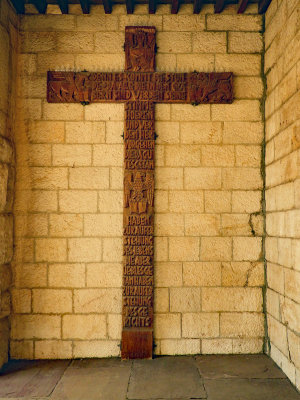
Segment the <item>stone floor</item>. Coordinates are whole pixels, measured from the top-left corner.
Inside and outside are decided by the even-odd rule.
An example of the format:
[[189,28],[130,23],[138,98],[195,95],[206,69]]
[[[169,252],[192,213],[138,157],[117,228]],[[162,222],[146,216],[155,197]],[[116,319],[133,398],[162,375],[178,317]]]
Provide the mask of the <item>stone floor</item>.
[[300,400],[300,396],[293,387],[285,376],[268,357],[262,355],[246,356],[206,356],[184,357],[162,357],[151,360],[139,360],[131,362],[122,362],[118,359],[88,359],[69,361],[12,361],[1,370],[0,377],[0,400],[8,399],[29,400],[148,400],[162,400],[166,399],[181,400],[201,399],[218,400]]

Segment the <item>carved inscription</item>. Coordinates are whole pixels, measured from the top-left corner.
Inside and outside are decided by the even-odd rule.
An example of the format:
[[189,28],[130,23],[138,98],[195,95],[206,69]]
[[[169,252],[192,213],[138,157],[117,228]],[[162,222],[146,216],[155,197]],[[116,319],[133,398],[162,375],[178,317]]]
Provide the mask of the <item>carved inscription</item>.
[[153,341],[154,243],[154,201],[155,137],[155,103],[189,103],[195,105],[202,103],[233,103],[233,73],[203,73],[199,72],[185,73],[155,73],[155,27],[125,27],[125,51],[126,59],[124,72],[70,72],[48,71],[47,102],[58,103],[120,102],[125,103],[124,155],[124,203],[123,226],[123,320],[121,355],[123,359],[134,358],[151,358]]

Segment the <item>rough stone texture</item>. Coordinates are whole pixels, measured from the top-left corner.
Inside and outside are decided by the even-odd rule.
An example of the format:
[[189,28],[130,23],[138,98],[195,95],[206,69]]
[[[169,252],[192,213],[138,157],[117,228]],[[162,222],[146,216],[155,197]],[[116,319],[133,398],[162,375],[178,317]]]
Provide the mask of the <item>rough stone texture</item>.
[[18,20],[12,7],[6,0],[0,1],[0,113],[0,367],[7,361],[8,353],[9,327],[9,322],[8,318],[11,310],[9,289],[11,284],[11,263],[13,255],[13,219],[12,212],[14,181],[15,172],[14,159],[14,116],[13,111],[15,107],[16,64],[17,60],[18,42]]
[[300,356],[299,352],[300,344],[300,250],[300,213],[299,209],[300,189],[299,183],[300,173],[299,165],[300,155],[300,87],[299,83],[300,37],[300,26],[299,22],[300,8],[299,1],[284,1],[273,1],[266,15],[265,49],[265,70],[267,82],[267,94],[265,107],[266,119],[266,241],[267,276],[268,284],[266,306],[267,310],[268,332],[270,343],[270,355],[288,376],[291,381],[300,389],[299,371],[300,367]]

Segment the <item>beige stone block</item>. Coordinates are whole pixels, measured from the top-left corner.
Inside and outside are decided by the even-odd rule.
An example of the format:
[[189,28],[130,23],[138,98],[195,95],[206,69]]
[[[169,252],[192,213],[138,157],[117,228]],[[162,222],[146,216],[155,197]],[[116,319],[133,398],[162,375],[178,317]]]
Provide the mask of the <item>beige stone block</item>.
[[[274,309],[276,306],[278,310],[278,316],[281,316],[281,320],[283,324],[287,326],[290,329],[295,331],[296,333],[299,329],[300,315],[300,305],[294,301],[289,299],[286,297],[283,298],[275,293],[276,292],[271,292],[273,293],[279,297],[278,305],[273,305]],[[276,318],[276,317],[277,316],[272,314],[270,310],[268,310],[271,315],[272,315]]]
[[184,169],[184,183],[185,189],[191,190],[208,189],[221,189],[221,172],[222,172],[220,168],[211,168],[207,167],[195,168],[197,167],[191,168],[188,167]]
[[47,314],[53,313],[57,314],[62,313],[72,312],[72,290],[57,289],[59,290],[53,289],[33,289],[32,294],[33,298],[32,302],[33,311],[34,313]]
[[189,236],[215,236],[219,235],[220,231],[220,216],[215,214],[187,214],[184,221],[185,229],[185,234]]
[[192,72],[196,70],[196,71],[207,72],[213,72],[214,70],[214,57],[216,57],[212,54],[197,54],[193,53],[195,54],[177,54],[177,71],[180,72]]
[[264,339],[262,338],[256,338],[252,339],[247,338],[249,339],[233,339],[233,354],[254,354],[263,353],[264,349]]
[[83,118],[83,113],[84,107],[80,104],[60,104],[62,103],[57,104],[44,102],[43,105],[43,117],[45,120],[62,121],[81,121]]
[[231,31],[260,31],[262,27],[262,17],[259,15],[249,15],[245,14],[239,15],[213,14],[215,15],[207,15],[207,29],[215,31],[215,30],[220,31],[230,30]]
[[[168,191],[158,190],[156,190],[155,193],[155,211],[159,213],[170,211],[175,211],[170,209],[169,208],[169,195]],[[123,192],[120,192],[120,196],[122,196],[121,193]],[[123,206],[123,202],[121,206],[122,208]],[[178,211],[178,209],[175,210]],[[113,194],[112,197],[113,199]]]
[[97,192],[89,190],[81,191],[83,190],[66,190],[59,192],[59,205],[60,211],[65,212],[81,213],[92,212],[97,212]]
[[119,144],[102,144],[98,145],[94,145],[93,148],[93,165],[98,166],[123,166],[123,156],[124,150],[123,145]]
[[257,100],[237,100],[232,104],[222,104],[224,105],[216,104],[212,104],[212,120],[215,121],[260,121],[261,119],[260,102]]
[[299,271],[300,271],[300,241],[297,239],[292,241],[292,262],[293,268]]
[[12,308],[14,313],[18,314],[27,313],[31,313],[31,291],[28,289],[13,289],[11,292]]
[[[53,212],[57,211],[58,206],[57,191],[39,190],[35,190],[28,193],[24,193],[24,197],[22,192],[17,192],[16,196],[18,202],[18,195],[19,197],[19,201],[23,203],[24,208],[24,198],[27,198],[27,194],[29,195],[28,211],[35,212]],[[16,210],[16,203],[15,208]]]
[[227,236],[251,236],[252,234],[253,225],[251,223],[250,218],[248,214],[223,214],[221,217],[221,231],[222,235]]
[[40,77],[35,75],[33,76],[25,76],[21,79],[20,84],[17,88],[17,95],[21,97],[25,97],[44,98],[46,97],[46,90],[47,90],[44,77]]
[[160,261],[158,262],[164,261],[168,261],[169,257],[169,241],[167,237],[160,237],[158,238],[154,238],[154,260],[155,262]]
[[197,32],[205,29],[205,15],[193,15],[163,15],[163,31],[173,31],[177,32],[184,31],[189,32],[193,31]]
[[74,16],[66,15],[66,18],[60,18],[54,15],[45,15],[39,14],[33,16],[22,18],[20,21],[20,26],[22,30],[27,31],[39,31],[37,32],[45,31],[49,32],[50,31],[56,31],[73,30],[75,27],[75,20]]
[[201,287],[210,286],[221,286],[221,264],[216,262],[183,262],[183,286],[197,286]]
[[19,264],[14,265],[15,279],[15,287],[25,287],[29,288],[36,287],[43,287],[47,285],[47,264],[30,264],[25,263]]
[[113,357],[119,357],[120,355],[119,341],[113,340],[84,341],[74,341],[73,356],[76,358],[83,358],[88,357],[92,358]]
[[21,115],[24,115],[24,119],[29,121],[41,119],[42,115],[42,104],[41,99],[36,99],[24,98],[22,102],[23,106],[21,111],[20,112]]
[[69,180],[70,188],[75,189],[107,189],[109,186],[109,168],[91,167],[77,167],[70,169],[69,174]]
[[108,314],[107,317],[107,322],[108,326],[107,327],[108,333],[108,337],[111,339],[121,340],[122,330],[122,315],[120,314]]
[[66,122],[65,127],[66,125],[66,143],[77,144],[84,144],[104,143],[105,139],[105,122],[88,122]]
[[51,262],[57,262],[66,261],[67,253],[67,244],[66,239],[62,238],[58,239],[42,238],[44,239],[36,239],[35,244],[35,257],[37,262],[41,262],[46,261]]
[[[162,16],[160,15],[149,15],[148,13],[145,15],[126,15],[126,12],[125,15],[121,15],[119,18],[119,29],[122,33],[125,29],[125,26],[155,26],[158,31],[162,31]],[[160,51],[162,51],[161,48]]]
[[166,313],[170,311],[169,308],[170,303],[169,296],[169,292],[168,288],[156,288],[154,291],[154,299],[155,297],[154,306],[154,312],[157,313]]
[[89,121],[123,121],[124,115],[124,105],[122,104],[101,104],[97,103],[99,104],[92,104],[87,107],[84,109],[85,113],[85,119]]
[[45,315],[13,315],[11,322],[11,335],[12,339],[59,339],[61,336],[61,316]]
[[262,256],[262,239],[258,237],[233,237],[233,259],[237,261],[255,261],[259,260]]
[[229,238],[215,237],[201,237],[201,242],[200,261],[230,261],[232,257],[232,239],[228,237]]
[[243,145],[240,145],[236,146],[236,164],[237,166],[250,167],[260,167],[261,163],[261,147],[259,146]]
[[113,237],[122,235],[123,219],[121,214],[92,214],[84,216],[84,236],[100,236],[107,237],[111,236]]
[[169,257],[170,261],[199,261],[199,251],[200,247],[199,238],[193,237],[169,237]]
[[102,243],[101,239],[97,238],[76,238],[72,239],[68,239],[68,260],[71,262],[96,262],[101,261],[102,253]]
[[76,17],[76,21],[77,29],[80,31],[93,31],[91,32],[98,31],[113,31],[117,30],[118,25],[117,22],[117,17],[115,16],[108,16],[112,18],[108,18],[107,14],[106,16],[105,14],[99,15],[95,14],[95,15],[88,14],[90,15],[81,15]]
[[223,138],[223,142],[227,144],[261,144],[263,137],[263,124],[260,122],[233,122],[225,121],[224,124]]
[[170,54],[165,53],[161,54],[156,54],[156,71],[161,72],[176,72],[176,55],[174,54]]
[[123,243],[121,238],[104,238],[103,241],[103,261],[108,262],[122,262],[123,250]]
[[74,307],[75,313],[120,313],[122,304],[121,297],[122,293],[121,288],[119,289],[107,288],[109,289],[78,289],[74,290]]
[[[124,69],[124,54],[100,54],[93,52],[92,53],[80,54],[75,55],[75,63],[76,69],[81,70],[87,69],[91,72],[95,72],[111,70],[118,72]],[[92,115],[92,120],[102,120],[96,114],[95,112],[88,115]],[[93,107],[93,103],[87,107],[90,108],[94,108],[94,112],[95,111],[97,107]],[[110,106],[107,103],[106,106]]]
[[171,120],[179,121],[209,121],[210,119],[210,105],[205,104],[201,104],[197,106],[194,106],[194,107],[189,104],[172,104],[171,107]]
[[52,160],[52,152],[51,145],[45,144],[32,144],[29,146],[24,145],[24,151],[22,148],[23,146],[19,146],[19,154],[17,154],[17,161],[19,165],[42,166],[51,166]]
[[182,286],[182,267],[181,263],[177,262],[157,262],[155,265],[155,287],[165,287],[167,288],[177,286]]
[[173,314],[170,313],[166,314],[156,314],[154,321],[154,337],[157,339],[175,339],[181,337],[181,319],[180,314]]
[[232,211],[235,212],[243,212],[252,213],[260,211],[261,207],[261,192],[259,191],[233,191],[232,194]]
[[266,259],[271,262],[276,263],[278,262],[278,242],[277,238],[272,238],[267,236],[265,240],[266,244],[265,246],[266,254]]
[[75,68],[75,62],[73,54],[60,54],[58,58],[57,52],[53,50],[50,51],[37,53],[36,55],[37,59],[37,72],[40,74],[45,74],[49,70],[53,71],[54,70],[66,70]]
[[[18,263],[26,262],[31,263],[35,262],[34,261],[34,239],[21,238],[15,242],[14,247],[15,245],[14,254],[14,261]],[[11,261],[12,251],[7,253],[9,256],[9,260],[6,261],[2,260],[0,262],[2,264],[7,263]],[[8,248],[12,250],[11,246]]]
[[165,147],[167,146],[157,144],[155,147],[155,163],[156,167],[161,167],[165,166]]
[[197,32],[192,35],[192,42],[193,52],[200,53],[226,53],[227,42],[226,33],[224,32]]
[[24,53],[35,53],[47,51],[54,51],[56,46],[56,34],[53,32],[22,32],[20,39],[21,51]]
[[220,318],[220,334],[221,336],[237,338],[260,337],[264,337],[264,315],[261,313],[221,313]]
[[261,173],[259,168],[249,168],[243,167],[245,168],[224,168],[222,177],[223,183],[223,187],[226,189],[254,190],[261,189],[262,185],[262,180]]
[[280,313],[282,312],[282,320],[284,323],[285,319],[285,309],[284,304],[282,305],[280,301],[280,295],[272,290],[268,289],[267,288],[266,297],[266,303],[267,313],[274,317],[275,319],[279,320],[280,318]]
[[85,287],[85,264],[73,263],[75,264],[50,264],[48,268],[49,268],[48,278],[50,287],[65,287],[69,288],[80,287]]
[[200,161],[201,155],[200,150],[200,146],[194,145],[171,145],[165,147],[166,166],[170,166],[174,167],[179,166],[196,166],[194,167],[200,166]]
[[106,319],[105,315],[64,315],[62,321],[62,334],[64,339],[86,339],[90,340],[95,339],[102,339],[106,338]]
[[64,122],[60,121],[31,121],[28,125],[28,131],[27,133],[29,142],[34,143],[62,143],[64,140]]
[[202,354],[232,354],[233,350],[232,339],[203,339],[202,342]]
[[[123,192],[121,191],[115,191],[109,190],[111,191],[99,191],[98,196],[98,208],[100,212],[105,213],[113,212],[114,213],[121,213],[123,210]],[[159,203],[160,198],[157,202]],[[156,197],[157,199],[157,195],[156,193]]]
[[157,44],[160,52],[165,53],[190,53],[192,49],[191,40],[191,32],[158,32],[156,36],[157,36]]
[[205,212],[212,213],[217,212],[215,213],[222,212],[230,212],[231,210],[231,192],[229,191],[206,191],[204,192],[205,204]]
[[263,38],[261,33],[257,32],[228,32],[228,47],[229,53],[259,53],[263,51]]
[[66,189],[68,186],[68,173],[67,168],[62,168],[56,167],[58,168],[44,167],[33,167],[30,171],[32,182],[31,184],[33,189],[44,189],[48,190],[59,189]]
[[250,263],[248,262],[232,262],[230,263],[222,263],[222,286],[234,286],[232,287],[241,286],[264,286],[264,267],[263,263],[255,262]]
[[72,341],[52,340],[44,340],[42,341],[35,341],[35,359],[68,359],[72,358]]
[[50,236],[68,237],[77,236],[82,236],[83,230],[83,219],[82,215],[74,214],[50,214],[49,226],[50,228]]
[[219,336],[219,315],[216,313],[184,313],[182,317],[182,336],[185,338],[204,338],[215,337]]
[[13,359],[33,359],[33,341],[31,340],[25,340],[19,341],[11,340],[10,343],[10,357]]
[[122,286],[122,264],[116,263],[94,263],[90,264],[87,264],[87,273],[86,271],[87,276],[86,278],[88,287],[104,287],[102,288],[116,287],[118,288]]
[[234,77],[234,83],[233,81],[234,91],[234,98],[239,99],[259,99],[262,97],[264,88],[262,79],[259,77],[248,77],[242,76],[240,77]]
[[2,211],[5,209],[7,201],[7,197],[8,179],[8,170],[9,172],[7,165],[0,165],[0,210]]
[[92,155],[92,146],[84,144],[82,145],[74,144],[76,145],[64,145],[56,144],[58,145],[53,145],[52,149],[53,157],[53,166],[69,166],[75,168],[78,166],[87,166],[91,165]]
[[[184,213],[195,212],[204,212],[203,203],[203,191],[177,191],[173,190],[169,196],[169,206],[171,212],[180,212]],[[159,203],[159,201],[156,202]]]
[[155,103],[155,117],[156,121],[170,121],[171,109],[171,105],[169,104]]
[[[102,53],[110,53],[112,54],[117,53],[122,53],[122,51],[124,51],[123,47],[125,39],[125,35],[124,32],[96,32],[95,35],[95,52]],[[107,16],[106,19],[107,21]]]
[[184,234],[184,216],[179,214],[170,214],[172,213],[164,214],[160,214],[156,213],[155,216],[155,235],[158,236],[183,236]]
[[58,52],[69,53],[67,52],[74,53],[88,53],[94,51],[94,37],[92,33],[83,32],[85,33],[77,32],[69,32],[67,33],[60,33],[57,37],[57,48]]
[[180,340],[172,339],[168,340],[162,340],[161,343],[161,355],[176,355],[199,354],[200,352],[200,340],[198,339],[178,339]]
[[36,73],[37,67],[37,54],[19,54],[18,57],[18,61],[21,75],[31,75],[35,73]]
[[278,264],[283,265],[288,268],[292,268],[293,264],[292,263],[292,243],[291,239],[279,238],[278,239]]
[[294,332],[288,331],[288,337],[289,349],[291,356],[291,360],[297,368],[300,368],[300,340],[299,336],[298,336],[293,333]]
[[124,131],[124,122],[114,121],[106,121],[105,124],[105,141],[106,143],[115,144],[123,144],[122,132]]
[[268,323],[268,330],[270,341],[275,344],[276,347],[286,356],[288,356],[288,349],[287,334],[287,330],[286,326],[282,324],[275,319],[269,315],[268,315],[267,319]]
[[201,295],[200,288],[170,288],[170,312],[196,312],[201,310]]
[[202,288],[202,311],[217,311],[221,312],[228,311],[234,312],[235,311],[246,311],[250,312],[254,311],[257,312],[262,311],[263,300],[262,295],[262,290],[259,288]]
[[222,137],[222,126],[220,122],[180,122],[180,142],[184,144],[212,144],[221,143]]
[[284,269],[284,273],[285,291],[285,295],[292,299],[298,303],[300,303],[300,272],[288,269]]
[[234,166],[235,160],[235,155],[234,146],[226,145],[206,145],[201,147],[202,161],[202,165],[205,166],[225,167]]
[[170,189],[183,189],[183,168],[159,168],[156,170],[155,179],[155,188],[157,189],[161,189],[165,190]]

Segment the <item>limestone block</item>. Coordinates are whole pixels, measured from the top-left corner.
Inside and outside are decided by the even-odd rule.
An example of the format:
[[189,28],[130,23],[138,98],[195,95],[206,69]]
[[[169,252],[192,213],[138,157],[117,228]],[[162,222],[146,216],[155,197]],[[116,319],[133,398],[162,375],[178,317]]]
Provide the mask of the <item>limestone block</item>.
[[108,262],[122,262],[123,250],[123,243],[121,238],[103,238],[103,261]]
[[10,163],[12,162],[13,150],[11,142],[6,139],[2,137],[0,137],[0,162],[6,163]]
[[168,288],[171,287],[182,286],[182,267],[181,263],[177,262],[157,262],[155,266],[155,287],[164,287]]
[[96,143],[104,143],[105,139],[105,122],[89,122],[86,121],[82,122],[65,122],[66,138],[66,143],[78,144],[83,143],[89,144]]
[[9,289],[11,284],[12,277],[11,270],[9,265],[1,265],[0,268],[0,274],[1,278],[0,285],[0,290],[3,292]]
[[121,121],[123,120],[124,112],[124,105],[122,104],[90,104],[89,106],[85,107],[84,112],[85,110],[85,119],[89,121]]
[[259,260],[262,256],[262,239],[258,237],[233,237],[233,259],[236,261],[255,261]]
[[0,264],[5,264],[11,262],[13,255],[13,219],[12,215],[0,215]]
[[37,72],[40,74],[45,74],[49,70],[60,70],[75,69],[75,59],[74,54],[66,54],[60,53],[59,58],[56,51],[50,51],[37,53],[36,55],[37,59],[36,64],[37,62]]
[[50,236],[58,237],[81,236],[83,231],[83,220],[82,215],[74,214],[50,214],[49,226],[50,230]]
[[176,355],[199,354],[200,352],[200,340],[198,339],[181,339],[179,340],[173,339],[161,340],[161,355]]
[[180,122],[180,142],[184,144],[212,144],[221,143],[222,137],[222,126],[220,122]]
[[215,262],[183,262],[183,286],[197,286],[201,287],[210,286],[221,286],[221,263]]
[[93,165],[98,166],[122,166],[123,164],[123,154],[124,152],[123,145],[115,144],[101,144],[99,145],[94,145],[93,148]]
[[184,223],[185,227],[185,234],[189,236],[218,236],[220,233],[220,216],[216,214],[186,214]]
[[258,32],[229,32],[228,37],[228,49],[230,53],[258,53],[262,52],[263,48],[263,41],[262,34]]
[[17,153],[17,157],[16,161],[18,165],[27,165],[40,167],[45,166],[49,167],[52,163],[52,152],[51,145],[45,144],[31,144],[30,146],[26,145],[24,147],[24,151],[22,145],[19,146],[19,153]]
[[[99,53],[106,53],[115,54],[113,53],[119,54],[123,52],[124,51],[123,47],[125,39],[125,34],[124,32],[96,32],[95,35],[95,51]],[[107,16],[106,19],[107,21]],[[98,31],[98,27],[97,30]]]
[[171,189],[183,189],[183,168],[159,168],[156,170],[155,179],[155,185],[156,189],[164,189],[162,190]]
[[210,108],[211,106],[207,104],[201,104],[197,106],[191,107],[191,105],[189,104],[172,104],[171,107],[171,120],[178,121],[178,120],[183,121],[210,121]]
[[232,340],[233,344],[233,354],[254,354],[263,353],[264,345],[264,339],[262,338],[249,338],[245,339],[234,339]]
[[196,312],[201,310],[201,295],[200,288],[170,288],[170,312]]
[[48,190],[59,189],[67,189],[68,185],[68,172],[67,168],[60,168],[58,167],[54,168],[48,167],[31,167],[30,172],[32,182],[31,184],[33,189],[44,189]]
[[184,234],[184,215],[167,213],[169,214],[162,214],[156,213],[155,216],[155,235],[158,236],[183,236]]
[[221,313],[220,318],[220,335],[227,337],[237,337],[241,338],[254,337],[264,337],[264,315],[261,313]]
[[260,167],[261,163],[261,147],[259,146],[243,145],[240,145],[236,146],[236,166],[253,167]]
[[161,72],[176,72],[176,55],[174,54],[170,54],[165,53],[161,54],[156,54],[156,71]]
[[42,262],[46,261],[51,262],[61,262],[67,260],[67,243],[66,239],[62,238],[58,239],[50,238],[39,238],[41,239],[36,239],[35,244],[35,253],[37,262]]
[[76,313],[121,313],[121,289],[115,289],[109,288],[107,289],[78,289],[74,290],[74,309]]
[[225,121],[224,124],[223,138],[223,142],[229,144],[261,144],[263,137],[263,122],[235,122]]
[[291,268],[293,267],[292,258],[292,243],[291,239],[279,238],[278,239],[278,262],[280,265],[284,265],[286,267]]
[[[18,193],[20,200],[21,204],[29,193],[30,200],[28,206],[28,211],[35,212],[56,212],[58,208],[58,195],[57,191],[47,190],[35,190],[28,193],[24,192]],[[24,211],[21,209],[15,207],[15,210]],[[24,207],[24,203],[19,206]],[[16,200],[17,202],[18,195]]]
[[292,270],[284,268],[284,272],[285,292],[285,296],[286,296],[292,299],[299,304],[300,302],[300,273],[297,271]]
[[207,29],[215,31],[223,31],[227,30],[234,31],[260,31],[262,28],[262,16],[258,15],[249,15],[245,14],[237,15],[216,14],[212,15],[207,15]]
[[12,306],[13,312],[17,314],[27,313],[31,313],[31,291],[27,289],[13,289],[11,292]]
[[[121,191],[105,190],[101,190],[98,194],[98,208],[101,213],[121,213],[123,210],[123,192]],[[160,200],[162,200],[161,198],[157,199],[157,195],[156,193],[156,198],[159,206],[160,204]],[[165,193],[163,192],[158,192],[161,193]]]
[[35,341],[35,359],[68,359],[72,358],[72,341],[50,340],[44,340],[42,341]]
[[200,15],[193,14],[195,15],[163,15],[163,31],[173,31],[177,32],[184,31],[188,32],[193,31],[197,32],[205,30],[205,15]]
[[267,320],[268,322],[268,329],[269,337],[272,343],[274,343],[277,348],[286,356],[288,356],[288,352],[287,331],[286,326],[282,324],[278,321],[269,315],[268,316]]
[[[75,55],[75,65],[77,69],[82,70],[86,69],[92,72],[107,71],[107,70],[120,72],[119,71],[124,69],[124,54],[98,54],[94,52],[93,53],[79,54]],[[102,119],[93,114],[92,119],[100,120]],[[92,105],[89,105],[90,109]],[[108,104],[105,105],[108,106]]]
[[53,155],[52,157],[54,166],[69,166],[74,168],[78,166],[87,166],[91,165],[92,155],[92,146],[87,144],[81,145],[78,144],[74,145],[62,145],[58,144],[52,146],[52,151]]
[[122,324],[122,315],[120,314],[108,314],[107,316],[108,328],[107,326],[108,332],[108,337],[111,339],[121,340]]
[[154,320],[154,337],[157,339],[175,339],[181,337],[181,321],[180,314],[169,313],[167,314],[156,314]]
[[0,211],[4,211],[7,201],[7,194],[8,176],[8,169],[7,165],[0,165]]
[[78,167],[70,169],[69,174],[69,180],[70,188],[75,189],[108,189],[109,185],[109,168],[93,167]]
[[[280,302],[280,298],[279,294],[274,291],[270,289],[267,289],[266,305],[268,314],[269,314],[273,317],[278,320],[280,319],[280,313],[284,308],[284,304],[281,308]],[[284,317],[285,313],[283,313],[283,320],[284,322]]]
[[262,79],[259,77],[247,77],[241,76],[243,77],[234,77],[234,97],[237,99],[259,99],[262,97],[264,88]]
[[28,125],[28,133],[27,131],[28,138],[31,143],[62,143],[64,140],[64,122],[58,121],[31,121]]
[[232,339],[202,339],[202,354],[232,354],[233,350]]
[[[279,308],[278,313],[280,316],[279,311],[281,312],[281,319],[282,323],[288,327],[288,328],[297,332],[299,331],[300,313],[300,305],[294,301],[286,297],[284,298],[280,297],[280,303],[278,307]],[[275,317],[277,316],[276,315],[272,315],[271,311],[270,313],[271,315],[278,320],[280,319]]]
[[219,166],[224,167],[229,166],[233,166],[235,162],[235,157],[234,146],[227,145],[206,145],[201,147],[202,161],[202,166]]
[[200,247],[199,238],[195,237],[169,237],[169,257],[170,261],[199,261],[199,251]]
[[250,213],[254,213],[260,211],[261,207],[261,192],[259,191],[233,191],[232,194],[232,211],[235,212],[239,212],[243,213],[245,212]]
[[25,53],[34,53],[43,52],[54,51],[56,46],[56,33],[52,32],[21,32],[21,51]]
[[35,73],[36,73],[37,67],[37,55],[35,54],[29,54],[23,53],[25,54],[19,54],[18,57],[18,62],[20,70],[20,74],[23,75],[31,75]]
[[71,262],[96,262],[101,261],[102,255],[102,243],[101,239],[97,238],[73,238],[68,240],[68,260]]
[[49,286],[56,287],[64,287],[68,288],[81,287],[85,287],[85,265],[77,263],[71,264],[67,264],[50,264],[48,268],[49,268]]
[[212,168],[206,167],[196,168],[190,168],[188,167],[184,169],[184,177],[185,189],[191,190],[208,189],[221,189],[221,172],[222,172],[220,168]]
[[118,121],[107,121],[104,123],[101,122],[96,124],[105,124],[105,133],[104,131],[105,136],[105,140],[101,141],[101,143],[106,142],[104,143],[117,144],[123,144],[122,132],[124,131],[124,122]]
[[14,282],[16,287],[20,288],[21,287],[33,288],[34,287],[45,287],[47,284],[47,264],[41,263],[36,264],[28,263],[24,263],[22,264],[18,264],[14,265],[15,277]]
[[[229,71],[233,72],[236,76],[260,76],[261,70],[261,56],[257,54],[216,54],[216,72],[224,72]],[[244,118],[245,122],[250,119]]]
[[11,335],[12,339],[36,339],[34,338],[43,339],[59,339],[61,336],[61,317],[52,315],[40,315],[13,315],[11,322]]
[[[195,71],[208,72],[213,72],[215,68],[214,67],[214,54],[183,54],[179,53],[181,54],[177,54],[177,71],[182,72],[191,72]],[[203,119],[206,120],[208,119]]]
[[122,234],[123,221],[122,214],[92,214],[84,216],[84,236],[97,236],[110,237],[121,236]]
[[221,217],[221,229],[222,235],[227,236],[252,236],[252,229],[254,230],[252,223],[248,214],[223,214]]
[[59,104],[43,102],[43,117],[45,120],[72,121],[81,121],[83,118],[84,107],[80,104],[63,104],[65,103]]
[[173,212],[185,213],[194,212],[204,212],[203,191],[188,191],[187,190],[181,191],[172,190],[169,196],[169,203],[170,211]]
[[169,292],[168,288],[156,288],[154,291],[154,296],[155,300],[154,305],[154,312],[157,313],[166,313],[170,311],[170,307]]
[[197,32],[192,35],[192,47],[194,53],[226,53],[227,42],[226,33],[224,32]]
[[86,341],[81,340],[79,341],[74,341],[73,357],[78,358],[84,358],[89,357],[93,358],[112,357],[120,357],[120,352],[119,341],[113,340],[108,340]]
[[262,262],[233,262],[229,263],[223,262],[222,265],[222,286],[230,286],[234,287],[243,286],[264,286],[264,266]]
[[91,263],[87,265],[86,279],[88,287],[106,288],[113,287],[118,288],[122,286],[122,264],[118,263]]
[[62,32],[57,37],[57,48],[58,52],[69,53],[67,52],[74,53],[84,53],[93,52],[94,48],[94,37],[92,33],[70,32],[66,33]]
[[97,208],[97,191],[87,190],[84,191],[80,190],[65,190],[59,192],[59,206],[61,211],[66,212],[81,213],[92,212],[96,212]]
[[12,359],[33,359],[33,341],[31,340],[11,340],[10,343],[10,355]]
[[45,15],[40,14],[28,17],[26,17],[21,19],[21,30],[28,31],[36,31],[40,32],[45,31],[56,31],[73,30],[75,27],[75,17],[71,15],[66,15],[66,18],[58,18],[54,15]]
[[172,167],[181,166],[196,166],[194,167],[200,166],[200,161],[201,155],[200,150],[200,146],[194,145],[169,145],[171,146],[166,146],[165,151],[166,162],[166,166],[174,166]]
[[212,120],[215,121],[261,121],[260,102],[257,100],[237,100],[232,104],[214,104],[210,107],[212,107]]
[[62,334],[64,339],[84,339],[88,340],[95,339],[102,339],[106,338],[106,319],[105,315],[98,315],[64,315],[62,321]]
[[182,317],[182,336],[185,338],[211,338],[219,336],[219,315],[216,313],[184,313]]
[[215,213],[230,212],[231,210],[231,198],[232,194],[231,191],[220,191],[208,190],[204,192],[205,200],[205,212],[210,213]]
[[232,240],[230,237],[226,238],[218,237],[201,237],[201,242],[200,261],[230,261],[232,257]]
[[32,308],[34,313],[47,314],[53,313],[58,314],[63,313],[72,312],[72,290],[57,289],[32,289]]
[[258,288],[202,288],[202,311],[233,311],[240,311],[257,312],[262,311],[263,300],[262,297],[262,290]]
[[261,173],[259,168],[245,168],[247,167],[241,168],[223,168],[223,187],[226,189],[254,190],[261,189],[262,185],[262,180]]

